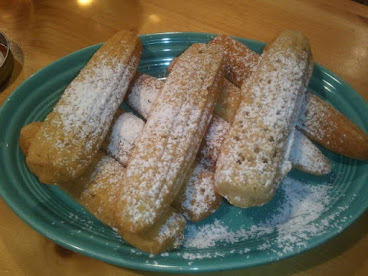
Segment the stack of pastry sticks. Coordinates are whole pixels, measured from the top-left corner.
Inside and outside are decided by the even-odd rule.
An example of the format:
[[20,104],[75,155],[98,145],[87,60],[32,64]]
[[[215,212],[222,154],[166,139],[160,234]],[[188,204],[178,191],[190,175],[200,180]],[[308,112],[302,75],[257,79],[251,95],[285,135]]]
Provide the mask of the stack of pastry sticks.
[[[123,31],[115,35],[98,50],[86,66],[67,88],[59,102],[44,122],[34,122],[22,128],[19,142],[29,168],[43,183],[60,185],[96,217],[119,232],[127,242],[144,251],[158,253],[179,247],[183,241],[186,219],[196,222],[215,212],[224,198],[236,206],[247,207],[264,204],[270,200],[283,177],[293,167],[308,173],[319,175],[330,173],[331,168],[329,162],[310,139],[337,153],[353,158],[368,159],[368,138],[366,134],[331,106],[306,91],[313,64],[308,40],[300,33],[286,30],[268,45],[260,57],[241,43],[225,35],[219,35],[207,44],[194,44],[171,63],[167,80],[163,82],[153,77],[136,72],[140,57],[141,45],[135,33]],[[119,106],[128,91],[126,101],[142,118],[120,110]],[[326,124],[326,119],[333,120],[333,124]]]

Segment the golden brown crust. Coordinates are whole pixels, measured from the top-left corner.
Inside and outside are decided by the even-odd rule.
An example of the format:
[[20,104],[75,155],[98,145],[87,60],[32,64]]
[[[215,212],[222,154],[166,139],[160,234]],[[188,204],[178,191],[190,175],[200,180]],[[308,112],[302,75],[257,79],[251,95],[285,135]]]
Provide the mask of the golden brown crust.
[[[345,116],[336,109],[315,95],[312,94],[308,103],[306,103],[307,107],[306,112],[301,118],[300,122],[296,125],[309,139],[318,143],[329,150],[348,157],[363,160],[368,160],[368,134],[358,127]],[[240,87],[245,79],[250,75],[246,72],[252,72],[259,57],[252,54],[252,59],[256,62],[249,62],[245,59],[233,59],[225,58],[226,65],[231,73],[227,75],[228,79],[237,86]],[[251,50],[240,42],[222,34],[220,38],[215,38],[210,43],[215,43],[224,49],[226,48],[229,53],[235,57],[238,52],[243,52],[242,55],[247,55]],[[308,171],[308,168],[301,170]],[[233,48],[227,45],[233,45]],[[244,68],[239,70],[236,68]]]
[[149,117],[141,135],[136,144],[128,164],[125,181],[126,187],[118,203],[120,211],[116,215],[122,227],[121,231],[137,233],[154,224],[161,213],[165,211],[174,199],[191,167],[200,144],[210,120],[223,81],[222,62],[222,55],[214,48],[204,44],[195,44],[186,51],[178,62],[169,76]]
[[[321,151],[312,143],[304,137],[300,139],[296,140],[293,145],[292,153],[295,158],[291,160],[294,168],[304,172],[319,175],[328,173],[331,169],[328,159],[324,157]],[[148,118],[141,114],[149,114],[149,112],[160,92],[159,87],[163,86],[163,82],[152,76],[141,74],[140,77],[145,81],[138,81],[133,85],[134,89],[134,96],[132,99],[128,98],[128,103],[132,105],[134,110],[145,118]],[[240,89],[224,78],[224,87],[220,94],[220,97],[216,104],[214,113],[216,118],[220,119],[220,117],[231,123],[241,101]],[[227,122],[222,122],[222,128],[225,129]],[[192,180],[195,179],[203,179],[193,176]],[[202,178],[208,181],[209,177]],[[314,162],[314,160],[319,160],[319,162]],[[187,189],[191,189],[190,185]],[[204,145],[201,146],[202,150]]]
[[[114,214],[116,206],[116,199],[120,192],[125,170],[118,162],[101,151],[99,151],[83,175],[71,182],[63,183],[58,185],[64,190],[73,198],[76,200],[92,214],[104,223],[112,227],[116,227]],[[184,218],[173,209],[170,209],[161,216],[156,224],[151,228],[147,229],[143,235],[128,233],[120,233],[126,241],[141,250],[150,253],[156,254],[171,250],[180,246],[184,238],[184,233],[186,222]],[[19,143],[22,144],[21,148],[25,155],[27,155],[29,145],[34,138],[35,134],[41,126],[42,122],[35,122],[22,127]]]
[[169,208],[159,219],[156,224],[143,233],[136,234],[128,232],[120,232],[123,238],[129,243],[139,249],[152,254],[159,254],[179,247],[182,243],[184,239],[184,232],[186,225],[186,221],[184,217],[172,208]]
[[[104,223],[114,228],[120,228],[116,223],[114,215],[116,211],[116,201],[121,191],[125,169],[114,159],[99,151],[95,159],[87,171],[70,185],[63,185],[61,186],[92,214]],[[162,214],[157,223],[140,235],[131,233],[119,232],[120,235],[129,243],[139,249],[146,252],[156,254],[171,250],[180,246],[184,238],[184,233],[186,222],[184,218],[173,209],[169,209],[168,211]]]
[[214,38],[208,43],[211,45],[215,45],[221,49],[224,54],[225,72],[225,77],[237,86],[240,87],[245,79],[249,77],[258,62],[258,55],[243,44],[237,41],[226,35],[220,34]]
[[216,191],[223,196],[232,204],[239,207],[248,207],[264,204],[272,198],[279,182],[291,167],[288,156],[292,141],[289,137],[292,137],[302,98],[311,74],[312,59],[308,40],[300,33],[293,31],[285,31],[273,41],[263,53],[255,71],[242,87],[243,99],[225,142],[216,166],[215,187]]
[[306,109],[298,121],[297,127],[310,139],[322,145],[328,149],[339,154],[355,159],[366,160],[368,159],[368,135],[345,116],[330,105],[316,96],[308,92],[305,102]]
[[136,34],[122,31],[116,34],[111,38],[96,52],[87,64],[67,88],[53,110],[47,117],[45,121],[30,147],[26,162],[31,171],[39,178],[42,183],[52,184],[70,181],[81,175],[93,159],[106,135],[114,115],[122,101],[130,81],[134,75],[138,65],[142,46]]
[[239,107],[241,100],[241,93],[240,89],[236,87],[236,86],[226,79],[224,79],[224,85],[222,90],[220,94],[220,97],[216,105],[214,112],[216,115],[222,118],[231,124]]
[[20,132],[20,136],[18,140],[19,145],[25,156],[26,155],[27,157],[29,148],[34,137],[41,127],[42,123],[43,122],[33,122],[23,127],[22,128]]

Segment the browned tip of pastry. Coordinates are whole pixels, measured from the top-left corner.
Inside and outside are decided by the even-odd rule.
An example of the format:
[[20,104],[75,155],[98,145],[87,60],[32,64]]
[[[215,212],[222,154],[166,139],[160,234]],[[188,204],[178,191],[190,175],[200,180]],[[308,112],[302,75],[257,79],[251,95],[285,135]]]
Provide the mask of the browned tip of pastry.
[[128,232],[123,232],[119,231],[125,241],[137,248],[143,251],[153,254],[159,254],[179,247],[182,243],[184,239],[184,232],[186,225],[186,221],[184,217],[173,209],[174,208],[169,208],[169,210],[163,214],[157,222],[153,226],[142,233],[136,234]]
[[214,166],[212,171],[206,167],[203,163],[199,162],[195,166],[190,174],[188,174],[188,178],[183,185],[172,204],[172,206],[178,210],[185,218],[193,222],[197,222],[202,220],[216,211],[219,207],[222,201],[222,197],[214,191]]
[[19,139],[18,138],[19,145],[25,156],[26,155],[27,157],[28,151],[28,150],[34,137],[39,130],[42,124],[42,122],[33,122],[31,123],[26,125],[21,129]]
[[328,149],[334,152],[353,159],[366,160],[368,159],[368,135],[345,116],[326,102],[314,95],[308,94],[306,101],[306,108],[297,125],[298,127],[307,137]]
[[248,78],[251,73],[258,62],[259,55],[251,50],[246,46],[240,42],[226,35],[220,34],[209,42],[210,45],[215,45],[219,47],[224,54],[225,72],[225,77],[237,86],[241,87],[244,79]]
[[[116,215],[117,220],[121,222],[121,230],[126,232],[139,233],[152,226],[174,199],[194,159],[208,125],[223,82],[222,61],[222,55],[216,48],[203,44],[193,44],[183,55],[170,74],[152,111],[143,130],[134,148],[128,163],[124,189],[117,206],[119,210]],[[141,174],[143,169],[147,173]]]

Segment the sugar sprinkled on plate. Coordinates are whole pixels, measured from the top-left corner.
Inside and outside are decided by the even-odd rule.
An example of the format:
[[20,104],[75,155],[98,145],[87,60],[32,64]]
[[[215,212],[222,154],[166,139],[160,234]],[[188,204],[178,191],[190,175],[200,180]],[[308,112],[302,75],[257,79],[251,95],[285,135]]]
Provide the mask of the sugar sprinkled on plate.
[[[317,220],[325,210],[331,201],[328,192],[332,187],[326,184],[314,185],[309,185],[289,178],[285,178],[281,187],[284,197],[282,204],[278,206],[274,212],[272,212],[272,217],[268,218],[263,222],[254,225],[248,229],[231,230],[221,221],[216,219],[211,223],[198,227],[194,225],[189,226],[187,238],[184,243],[184,248],[209,248],[222,243],[232,244],[252,239],[262,242],[255,247],[260,251],[267,250],[276,251],[279,256],[292,251],[296,248],[302,248],[307,246],[306,242],[313,237],[323,234],[325,229],[329,226],[329,220],[334,218],[328,218],[319,222]],[[197,259],[201,257],[206,258],[205,254],[201,256],[197,254],[191,255],[188,253],[183,257],[186,259]],[[266,236],[272,233],[276,233],[276,237],[273,240],[257,238]],[[231,249],[230,254],[236,251]],[[248,253],[249,249],[243,252]]]
[[[348,207],[349,201],[346,205],[334,208],[333,212],[329,212],[335,198],[329,194],[333,186],[326,183],[314,184],[304,183],[287,176],[282,182],[275,208],[262,219],[255,220],[253,224],[241,226],[238,230],[227,226],[226,222],[221,219],[215,218],[204,224],[189,224],[181,253],[176,252],[176,255],[191,262],[196,260],[223,257],[227,254],[245,255],[247,259],[254,253],[262,251],[273,255],[277,259],[291,252],[302,250],[307,247],[309,241],[328,232],[331,227],[338,226],[340,222],[346,220],[345,216],[340,216]],[[239,214],[252,220],[253,213],[246,209],[239,209]],[[154,259],[158,257],[170,257],[171,253],[157,255],[151,254],[149,257]],[[251,241],[254,245],[247,247],[247,241]],[[217,247],[223,247],[218,252]]]

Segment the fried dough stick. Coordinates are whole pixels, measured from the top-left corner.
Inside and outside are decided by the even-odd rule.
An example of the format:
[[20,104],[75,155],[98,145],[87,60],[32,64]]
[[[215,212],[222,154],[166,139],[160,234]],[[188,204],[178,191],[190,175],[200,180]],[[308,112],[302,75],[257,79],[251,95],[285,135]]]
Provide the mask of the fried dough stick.
[[86,65],[66,89],[51,113],[46,118],[30,147],[26,161],[29,168],[39,179],[42,183],[53,184],[71,181],[81,175],[88,167],[101,145],[111,124],[113,117],[124,97],[129,84],[135,73],[139,62],[142,46],[140,41],[135,33],[124,31],[117,33],[103,44]]
[[291,168],[289,157],[294,135],[296,120],[301,112],[302,102],[313,67],[312,58],[308,39],[300,33],[293,31],[284,31],[272,42],[266,47],[254,72],[242,87],[242,101],[224,144],[216,165],[215,184],[216,191],[224,197],[232,204],[239,207],[250,207],[264,204],[272,198],[280,181]]
[[[196,159],[196,163],[180,190],[172,205],[181,212],[187,219],[195,222],[203,219],[217,210],[223,198],[214,191],[214,180],[215,165],[224,139],[230,126],[225,120],[215,115],[212,120],[204,141],[198,154]],[[294,167],[306,172],[318,175],[328,174],[331,170],[331,167],[328,161],[315,145],[308,140],[307,138],[300,134],[293,145],[292,154],[290,157]],[[146,119],[149,115],[150,111],[164,84],[163,82],[151,76],[140,73],[132,83],[131,88],[128,93],[127,101],[132,108]],[[225,85],[215,108],[215,114],[231,114],[236,112],[234,102],[233,89],[240,92],[238,88],[226,81],[229,85]],[[219,105],[220,100],[224,100],[225,104]],[[220,112],[225,107],[228,111]],[[138,125],[133,129],[138,129]]]
[[126,184],[118,203],[116,216],[122,231],[136,233],[141,232],[155,223],[162,212],[166,211],[174,199],[190,170],[193,164],[202,139],[212,117],[212,113],[220,91],[222,87],[223,78],[222,61],[222,54],[213,47],[203,44],[194,44],[186,50],[182,58],[169,76],[154,107],[134,148],[128,163],[124,180]]
[[[368,160],[368,135],[340,112],[329,104],[308,91],[305,98],[304,110],[297,123],[296,127],[306,136],[311,140],[332,151],[347,157],[362,160]],[[219,35],[211,40],[208,44],[216,45],[224,52],[225,68],[226,66],[225,74],[226,78],[240,88],[243,82],[249,77],[250,73],[254,71],[255,66],[258,62],[259,56],[240,42],[226,35]]]
[[[302,134],[298,134],[298,139],[295,139],[290,157],[293,167],[301,171],[316,175],[328,174],[332,169],[328,160],[316,146],[312,143]],[[141,74],[133,81],[127,97],[127,103],[138,113],[144,118],[148,118],[150,110],[159,94],[164,83],[154,77],[144,74]],[[218,135],[226,135],[226,130],[229,129],[229,122],[231,123],[233,119],[233,115],[236,114],[241,99],[240,94],[240,89],[235,86],[225,79],[224,82],[224,87],[215,108],[216,129],[223,129],[222,132],[215,132],[211,139],[219,141],[223,141],[224,137],[218,137]],[[212,161],[214,165],[218,156],[208,156]],[[220,151],[221,144],[216,141],[216,146]],[[199,154],[197,158],[199,162],[204,162],[199,160],[203,157]],[[206,148],[202,150],[208,151]],[[210,152],[216,152],[211,150]]]
[[[99,151],[89,167],[83,175],[72,182],[59,185],[63,189],[76,200],[93,215],[107,225],[116,228],[114,216],[116,201],[121,189],[122,179],[126,169],[114,159]],[[158,222],[151,228],[142,234],[136,234],[119,232],[128,243],[143,251],[155,254],[161,253],[176,248],[180,246],[184,238],[184,232],[186,224],[184,217],[172,208],[161,216]],[[23,127],[20,134],[19,144],[23,153],[27,156],[30,145],[35,135],[41,126],[42,122],[34,122]]]

